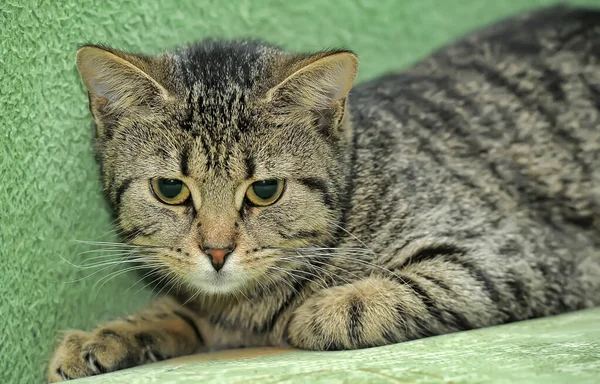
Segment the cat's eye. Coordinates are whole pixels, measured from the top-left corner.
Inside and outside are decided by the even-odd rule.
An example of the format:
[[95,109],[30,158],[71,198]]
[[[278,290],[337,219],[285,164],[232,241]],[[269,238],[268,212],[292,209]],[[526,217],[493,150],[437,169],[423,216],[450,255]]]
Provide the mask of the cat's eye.
[[163,202],[170,205],[177,205],[182,204],[187,201],[190,196],[190,191],[183,181],[177,179],[159,178],[151,180],[151,187],[156,197]]
[[246,193],[246,198],[249,203],[256,206],[267,206],[275,203],[281,197],[284,187],[284,180],[278,179],[268,179],[266,180],[257,181],[251,184]]

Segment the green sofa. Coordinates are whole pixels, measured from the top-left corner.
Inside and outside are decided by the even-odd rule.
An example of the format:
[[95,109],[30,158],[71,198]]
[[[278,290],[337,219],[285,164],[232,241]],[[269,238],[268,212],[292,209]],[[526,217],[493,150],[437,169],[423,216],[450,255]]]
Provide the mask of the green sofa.
[[200,355],[168,361],[83,380],[82,383],[98,384],[102,383],[121,384],[164,383],[192,384],[251,383],[343,383],[480,384],[563,384],[600,384],[600,308],[546,319],[530,321],[425,339],[396,345],[353,351],[331,352],[314,352],[272,349],[252,349]]
[[[205,37],[259,37],[293,50],[316,50],[324,47],[345,46],[355,50],[361,57],[360,81],[407,66],[455,37],[515,12],[552,3],[544,0],[378,0],[302,1],[280,0],[156,0],[134,1],[100,0],[0,0],[0,367],[0,383],[42,383],[46,360],[61,329],[87,328],[143,306],[154,294],[135,284],[134,277],[113,267],[102,271],[77,268],[92,248],[74,240],[112,241],[111,218],[103,199],[91,148],[92,133],[86,95],[75,68],[75,50],[85,42],[102,42],[118,48],[152,53]],[[375,349],[349,352],[322,353],[255,350],[189,358],[140,368],[86,380],[100,383],[163,382],[314,382],[375,381],[433,383],[520,382],[600,382],[600,312],[592,310],[555,318],[446,336]],[[578,4],[600,5],[600,0],[575,1]]]

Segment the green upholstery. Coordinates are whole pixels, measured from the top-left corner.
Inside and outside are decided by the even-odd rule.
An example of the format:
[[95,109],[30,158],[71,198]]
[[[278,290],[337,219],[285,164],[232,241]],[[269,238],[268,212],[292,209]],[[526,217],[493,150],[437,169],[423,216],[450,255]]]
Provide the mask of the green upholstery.
[[600,308],[544,319],[530,321],[425,339],[384,347],[354,351],[330,352],[317,352],[274,350],[255,350],[202,355],[144,366],[82,381],[82,383],[140,384],[149,382],[186,384],[257,383],[347,383],[480,384],[564,384],[600,384]]
[[[493,1],[471,0],[346,0],[342,1],[240,0],[143,0],[0,0],[0,383],[40,383],[46,361],[60,329],[87,328],[144,305],[152,294],[141,287],[129,274],[118,275],[105,284],[102,278],[120,269],[115,268],[99,271],[74,268],[89,255],[78,253],[92,249],[72,240],[114,240],[110,225],[111,217],[104,203],[91,150],[92,133],[85,92],[76,71],[74,60],[77,46],[86,42],[102,42],[118,48],[154,52],[208,36],[227,37],[260,37],[293,50],[314,50],[341,45],[355,50],[361,57],[360,81],[406,66],[461,34],[515,12],[552,3],[544,0],[513,0]],[[518,334],[516,346],[494,343],[494,339],[478,344],[483,357],[468,349],[451,364],[446,360],[452,351],[465,351],[464,341],[482,334],[457,335],[378,350],[330,354],[289,354],[239,362],[201,363],[172,367],[184,377],[209,371],[216,382],[225,375],[240,378],[272,374],[292,380],[292,372],[310,371],[330,360],[331,364],[321,377],[342,380],[343,370],[359,362],[378,371],[376,359],[393,360],[394,368],[381,369],[384,374],[355,371],[364,378],[386,380],[385,371],[415,381],[419,374],[409,370],[422,360],[422,368],[442,376],[468,378],[476,358],[494,358],[496,345],[514,355],[530,336],[524,331]],[[576,347],[559,349],[555,360],[584,361],[598,355],[597,337],[586,342],[586,334],[578,335]],[[525,366],[518,358],[503,370],[494,365],[488,371],[494,378],[518,368],[518,372],[543,375],[557,370],[555,364]],[[550,345],[535,351],[549,360],[553,351]],[[141,369],[140,376],[150,369],[162,372],[167,365]],[[600,0],[587,0],[580,3],[600,5]],[[499,331],[505,341],[511,334]],[[421,383],[438,379],[421,377]],[[564,335],[552,333],[561,342]],[[297,377],[308,380],[316,374]],[[277,376],[265,376],[272,381]]]

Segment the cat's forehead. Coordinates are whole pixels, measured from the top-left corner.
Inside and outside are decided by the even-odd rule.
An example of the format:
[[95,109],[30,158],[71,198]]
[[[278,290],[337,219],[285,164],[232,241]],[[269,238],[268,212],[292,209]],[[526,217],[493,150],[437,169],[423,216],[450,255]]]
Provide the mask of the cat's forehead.
[[269,75],[269,70],[275,57],[279,51],[262,43],[248,41],[241,43],[233,43],[207,40],[175,53],[176,68],[173,74],[175,80],[183,89],[178,119],[178,128],[197,136],[201,135],[207,146],[221,144],[231,146],[239,142],[242,137],[265,124],[258,121],[252,107],[256,100],[255,90],[262,84]]
[[207,97],[223,94],[230,94],[235,90],[248,93],[264,80],[273,64],[282,53],[279,49],[261,42],[248,41],[238,42],[228,42],[212,40],[205,40],[195,45],[189,46],[174,53],[173,58],[175,62],[175,75],[183,86],[188,89],[194,89],[199,93],[203,93]]
[[241,132],[249,129],[250,121],[252,114],[250,110],[250,97],[246,91],[235,84],[231,84],[227,89],[218,90],[209,88],[207,89],[202,83],[197,83],[190,88],[183,104],[182,112],[179,121],[180,128],[185,131],[194,132],[207,132],[215,136],[221,136],[229,134],[236,136]]

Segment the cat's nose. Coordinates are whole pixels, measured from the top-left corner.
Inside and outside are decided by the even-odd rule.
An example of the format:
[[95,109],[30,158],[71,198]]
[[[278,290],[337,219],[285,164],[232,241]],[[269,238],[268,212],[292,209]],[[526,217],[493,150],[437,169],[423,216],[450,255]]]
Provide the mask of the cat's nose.
[[202,247],[202,250],[207,254],[212,265],[214,269],[218,272],[222,268],[228,257],[232,252],[234,250],[234,246],[230,246],[228,247],[222,248]]

